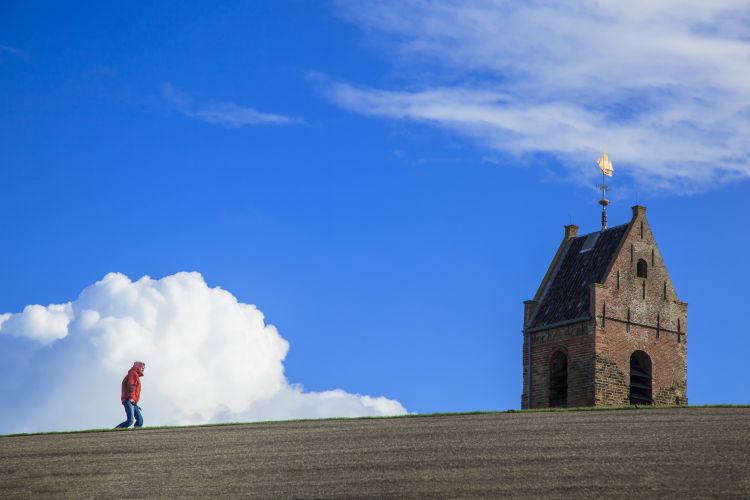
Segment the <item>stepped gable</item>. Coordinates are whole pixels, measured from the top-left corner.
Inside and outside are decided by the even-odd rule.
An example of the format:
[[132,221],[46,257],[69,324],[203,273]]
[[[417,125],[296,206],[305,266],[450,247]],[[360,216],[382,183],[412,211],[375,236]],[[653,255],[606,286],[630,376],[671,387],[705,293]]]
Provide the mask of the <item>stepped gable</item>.
[[528,328],[533,329],[576,319],[585,319],[589,317],[590,290],[589,285],[602,282],[609,265],[617,255],[617,251],[627,231],[629,224],[623,224],[605,230],[569,239],[564,253],[540,297],[540,301]]

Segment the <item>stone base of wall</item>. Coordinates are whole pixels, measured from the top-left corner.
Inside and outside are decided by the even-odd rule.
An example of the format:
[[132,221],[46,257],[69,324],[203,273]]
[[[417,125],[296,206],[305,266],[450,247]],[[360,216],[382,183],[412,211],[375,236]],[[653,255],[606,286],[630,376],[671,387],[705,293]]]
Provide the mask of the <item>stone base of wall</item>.
[[685,384],[675,381],[670,388],[662,388],[653,392],[653,400],[655,405],[671,405],[686,406],[688,403]]
[[[664,335],[656,337],[656,332],[643,327],[633,326],[627,329],[625,325],[608,322],[606,332],[592,321],[577,323],[532,333],[525,337],[523,353],[523,388],[521,409],[549,407],[550,358],[557,351],[563,351],[568,358],[568,385],[567,406],[618,406],[629,405],[630,379],[630,356],[637,350],[642,350],[652,361],[652,404],[666,406],[688,404],[685,376],[686,339],[680,340]],[[532,400],[529,406],[527,390],[529,373],[531,374],[531,390]],[[529,372],[528,341],[532,342],[532,367]]]
[[629,391],[625,375],[618,367],[614,360],[606,355],[599,354],[596,356],[595,371],[596,382],[595,385],[595,405],[625,405],[629,404],[628,395]]
[[[599,352],[596,357],[596,381],[595,392],[596,398],[595,405],[629,405],[629,377],[620,370],[612,358]],[[685,382],[673,381],[670,387],[653,387],[652,396],[653,405],[666,406],[681,405],[688,405]]]

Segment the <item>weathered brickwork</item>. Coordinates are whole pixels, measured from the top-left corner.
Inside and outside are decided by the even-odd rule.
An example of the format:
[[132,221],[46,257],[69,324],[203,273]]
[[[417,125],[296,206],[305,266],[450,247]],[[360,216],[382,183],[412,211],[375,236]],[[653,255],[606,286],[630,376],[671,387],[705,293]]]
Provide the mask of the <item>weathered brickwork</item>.
[[[522,408],[549,407],[550,359],[557,349],[567,353],[568,367],[568,391],[567,406],[616,405],[629,405],[631,393],[640,381],[635,377],[631,388],[631,357],[635,351],[642,351],[650,365],[650,393],[652,405],[687,405],[687,304],[678,299],[647,220],[645,207],[635,206],[633,210],[633,217],[627,227],[618,226],[623,235],[618,247],[609,256],[599,252],[595,257],[610,259],[606,271],[593,282],[575,282],[589,288],[588,315],[556,324],[530,327],[534,320],[535,310],[545,298],[545,290],[553,289],[560,295],[560,282],[554,287],[549,285],[561,272],[561,262],[573,262],[594,268],[583,256],[577,262],[565,257],[570,248],[585,249],[582,240],[575,243],[577,227],[567,226],[564,240],[534,299],[525,302],[524,321],[524,382]],[[636,375],[641,368],[633,364]],[[532,368],[529,380],[529,363]]]
[[[687,404],[686,383],[686,344],[684,334],[681,343],[677,342],[676,335],[662,333],[657,340],[655,330],[631,326],[631,331],[627,332],[627,326],[622,324],[607,325],[604,329],[598,328],[595,342],[597,362],[596,395],[595,405],[619,405],[628,404],[628,391],[630,380],[630,357],[632,353],[639,350],[644,352],[650,357],[652,364],[652,389],[654,404]],[[619,375],[613,377],[613,367]],[[600,372],[599,366],[608,368]]]
[[[530,334],[532,338],[531,347],[532,375],[531,379],[532,387],[532,408],[543,408],[549,406],[550,360],[556,351],[561,350],[568,356],[568,406],[589,406],[594,404],[594,374],[595,358],[593,325],[591,321],[584,321],[579,323],[541,331]],[[525,381],[528,371],[528,343],[525,343],[523,352],[524,358],[524,377]],[[525,409],[528,397],[526,384],[522,398],[522,405]]]
[[596,355],[595,369],[595,404],[604,405],[623,405],[628,404],[628,381],[626,375],[609,355],[604,353],[600,353]]

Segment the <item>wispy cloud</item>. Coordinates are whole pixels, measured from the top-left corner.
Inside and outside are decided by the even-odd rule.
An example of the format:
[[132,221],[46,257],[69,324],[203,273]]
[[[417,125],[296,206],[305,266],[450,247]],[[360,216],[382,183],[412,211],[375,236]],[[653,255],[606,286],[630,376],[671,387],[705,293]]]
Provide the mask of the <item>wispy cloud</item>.
[[164,83],[162,87],[162,96],[166,104],[172,109],[192,118],[198,119],[208,123],[222,125],[235,128],[254,125],[286,125],[302,123],[302,118],[294,117],[277,114],[260,112],[250,107],[242,106],[232,102],[215,102],[195,103],[187,93],[179,90],[169,83]]
[[29,55],[27,51],[14,47],[4,45],[0,45],[0,59],[3,56],[11,56],[24,59],[28,59]]
[[750,14],[746,1],[650,1],[494,2],[481,0],[453,2],[398,1],[339,3],[341,15],[386,42],[408,87],[381,89],[330,80],[324,85],[331,98],[341,106],[365,115],[430,123],[479,140],[488,149],[510,154],[545,153],[555,155],[574,177],[584,179],[596,173],[589,166],[603,145],[607,147],[621,172],[627,172],[638,185],[689,193],[709,189],[728,181],[750,177],[750,41],[747,36]]

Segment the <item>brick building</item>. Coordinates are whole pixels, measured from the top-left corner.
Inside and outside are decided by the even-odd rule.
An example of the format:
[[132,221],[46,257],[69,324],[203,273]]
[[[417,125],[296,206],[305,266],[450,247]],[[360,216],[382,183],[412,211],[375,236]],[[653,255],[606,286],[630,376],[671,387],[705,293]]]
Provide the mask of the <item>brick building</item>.
[[632,219],[629,223],[581,236],[576,225],[565,226],[565,236],[533,299],[524,302],[523,388],[522,408],[541,408],[553,406],[625,405],[630,404],[687,405],[686,355],[687,347],[687,304],[678,299],[647,220],[645,206],[634,206]]

